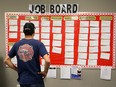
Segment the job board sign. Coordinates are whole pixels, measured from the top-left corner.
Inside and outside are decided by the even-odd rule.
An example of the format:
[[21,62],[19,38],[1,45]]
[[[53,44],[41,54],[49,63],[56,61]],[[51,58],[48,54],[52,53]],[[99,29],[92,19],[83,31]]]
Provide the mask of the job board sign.
[[[53,4],[49,5],[49,12],[47,13],[52,13],[52,14],[56,13],[60,14],[58,13],[77,13],[79,8],[78,4]],[[44,4],[30,4],[29,7],[29,12],[32,13],[43,14],[47,12],[47,10],[46,12],[47,6]]]

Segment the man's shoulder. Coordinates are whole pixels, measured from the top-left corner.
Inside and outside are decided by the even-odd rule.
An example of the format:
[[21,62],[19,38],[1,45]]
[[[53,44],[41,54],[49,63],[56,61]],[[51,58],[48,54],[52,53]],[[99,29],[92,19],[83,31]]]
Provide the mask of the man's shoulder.
[[36,39],[32,39],[32,41],[39,43],[40,43],[42,42]]
[[15,43],[15,45],[27,43],[28,44],[41,44],[42,42],[38,40],[34,39],[27,40],[25,39],[21,39],[23,40],[19,40],[19,41]]

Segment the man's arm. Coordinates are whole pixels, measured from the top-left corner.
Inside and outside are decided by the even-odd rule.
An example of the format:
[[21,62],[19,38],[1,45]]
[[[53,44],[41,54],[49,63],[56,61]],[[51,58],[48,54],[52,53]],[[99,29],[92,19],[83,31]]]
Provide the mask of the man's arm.
[[16,71],[17,71],[17,67],[13,64],[10,57],[8,56],[6,56],[4,60],[4,63],[10,67],[12,69]]
[[50,64],[50,59],[48,54],[47,54],[43,56],[44,60],[45,60],[44,71],[40,72],[38,72],[38,74],[42,74],[43,76],[43,78],[45,78],[48,72]]
[[45,61],[44,71],[47,75],[50,64],[50,59],[48,54],[45,54],[47,55],[43,55],[45,56],[43,57]]

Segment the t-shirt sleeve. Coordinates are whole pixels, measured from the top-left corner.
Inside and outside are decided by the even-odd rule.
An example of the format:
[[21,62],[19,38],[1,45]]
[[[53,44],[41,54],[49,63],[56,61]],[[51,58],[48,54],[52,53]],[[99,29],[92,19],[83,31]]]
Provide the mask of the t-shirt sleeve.
[[13,45],[13,46],[9,52],[8,55],[10,58],[14,58],[12,57],[16,56],[15,45]]
[[39,53],[41,57],[42,55],[42,58],[45,54],[49,54],[48,53],[46,49],[44,44],[42,42],[39,48]]

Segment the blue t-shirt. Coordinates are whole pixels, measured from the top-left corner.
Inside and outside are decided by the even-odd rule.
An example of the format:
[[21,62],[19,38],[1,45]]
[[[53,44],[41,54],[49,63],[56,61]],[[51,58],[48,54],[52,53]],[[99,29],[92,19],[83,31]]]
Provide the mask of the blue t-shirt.
[[17,57],[17,61],[18,73],[18,80],[20,84],[35,84],[40,83],[44,84],[43,83],[42,75],[37,73],[40,72],[41,72],[40,63],[39,58],[40,58],[39,56],[43,57],[45,54],[49,54],[48,53],[43,43],[37,40],[33,39],[24,39],[20,40],[21,41],[15,43],[10,51],[8,55],[9,55],[10,58],[13,58],[15,56]]

